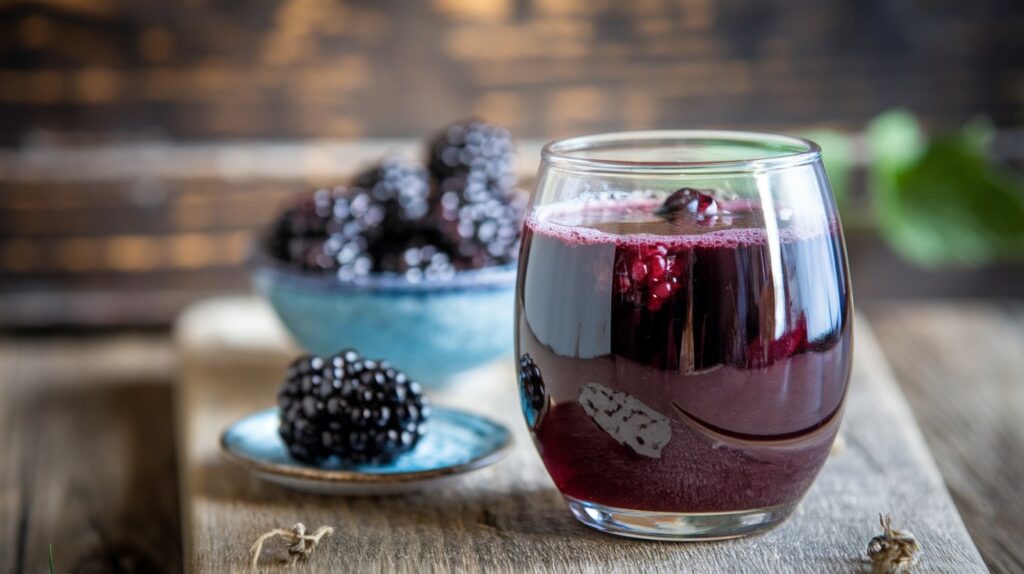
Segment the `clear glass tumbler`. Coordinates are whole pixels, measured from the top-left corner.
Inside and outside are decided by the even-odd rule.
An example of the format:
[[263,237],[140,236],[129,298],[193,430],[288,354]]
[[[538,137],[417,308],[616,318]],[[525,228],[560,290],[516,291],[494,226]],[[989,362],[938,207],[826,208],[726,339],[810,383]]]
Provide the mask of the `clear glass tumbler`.
[[652,131],[598,135],[556,141],[546,146],[524,230],[517,287],[516,337],[522,409],[544,464],[577,519],[598,530],[631,537],[667,540],[730,538],[760,531],[785,520],[806,492],[825,461],[839,425],[851,367],[852,305],[843,236],[817,144],[781,135],[716,131]]

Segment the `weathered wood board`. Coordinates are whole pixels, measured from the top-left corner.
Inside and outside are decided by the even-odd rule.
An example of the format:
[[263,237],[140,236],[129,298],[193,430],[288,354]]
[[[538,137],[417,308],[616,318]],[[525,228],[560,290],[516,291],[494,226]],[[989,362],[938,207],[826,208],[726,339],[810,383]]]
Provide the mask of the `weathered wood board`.
[[930,301],[920,302],[891,302],[871,304],[867,309],[877,333],[877,337],[910,404],[956,504],[982,556],[993,572],[1024,573],[1024,491],[1020,488],[1024,473],[1024,426],[1021,419],[1024,408],[1024,305],[1023,301],[983,302]]
[[172,574],[182,570],[175,471],[172,396],[174,351],[166,335],[133,333],[83,337],[66,336],[0,336],[0,574],[44,574],[51,546],[57,573],[142,572],[157,574]]
[[877,513],[892,513],[898,526],[916,533],[924,548],[915,572],[986,572],[985,566],[968,535],[866,321],[858,317],[855,368],[843,429],[845,448],[838,449],[791,520],[767,534],[735,541],[695,544],[653,543],[612,538],[580,526],[568,513],[534,452],[518,409],[511,360],[469,374],[462,383],[434,398],[436,402],[486,413],[513,428],[518,445],[506,461],[465,478],[459,487],[392,498],[332,498],[294,493],[260,481],[219,458],[217,436],[225,425],[249,411],[273,404],[274,391],[286,363],[295,352],[268,308],[252,298],[210,300],[190,309],[177,324],[176,338],[181,360],[178,401],[182,515],[186,565],[194,572],[245,571],[250,544],[264,531],[301,521],[310,527],[333,525],[336,534],[324,540],[307,567],[308,571],[405,571],[770,572],[853,572],[865,570],[864,553],[868,540],[878,532]]

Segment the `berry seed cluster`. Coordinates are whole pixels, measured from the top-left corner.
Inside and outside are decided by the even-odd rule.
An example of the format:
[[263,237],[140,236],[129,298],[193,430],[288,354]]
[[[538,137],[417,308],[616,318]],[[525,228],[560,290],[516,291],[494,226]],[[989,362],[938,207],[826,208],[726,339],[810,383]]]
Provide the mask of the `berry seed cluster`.
[[278,394],[280,413],[279,433],[293,458],[311,464],[321,463],[334,456],[349,463],[384,463],[413,448],[423,436],[431,411],[430,405],[418,384],[385,362],[366,359],[354,351],[347,350],[330,357],[311,355],[298,358],[290,366]]
[[266,244],[272,256],[308,271],[333,272],[343,281],[357,281],[374,272],[399,272],[412,282],[448,280],[459,270],[511,263],[517,258],[525,200],[516,189],[514,141],[507,129],[474,119],[450,125],[430,141],[426,167],[418,162],[392,158],[383,160],[355,177],[350,185],[317,190],[284,212],[274,223]]

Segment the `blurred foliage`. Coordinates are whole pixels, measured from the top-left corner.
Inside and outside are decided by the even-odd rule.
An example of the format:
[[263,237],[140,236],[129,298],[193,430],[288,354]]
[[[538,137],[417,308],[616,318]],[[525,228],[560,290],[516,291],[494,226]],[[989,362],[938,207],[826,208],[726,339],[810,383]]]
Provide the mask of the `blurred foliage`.
[[854,160],[853,145],[848,136],[833,130],[819,129],[805,132],[802,136],[819,144],[822,150],[822,159],[838,206],[841,211],[847,211],[850,199],[850,191]]
[[[925,135],[917,119],[907,111],[895,110],[879,115],[868,126],[865,142],[868,154],[868,198],[878,232],[892,249],[907,260],[926,267],[949,266],[974,266],[1009,260],[1024,261],[1024,178],[991,158],[988,151],[994,132],[990,123],[982,120],[971,122],[959,130],[930,138]],[[854,147],[848,137],[837,132],[820,130],[807,135],[822,145],[824,162],[841,210],[850,210],[849,191]]]

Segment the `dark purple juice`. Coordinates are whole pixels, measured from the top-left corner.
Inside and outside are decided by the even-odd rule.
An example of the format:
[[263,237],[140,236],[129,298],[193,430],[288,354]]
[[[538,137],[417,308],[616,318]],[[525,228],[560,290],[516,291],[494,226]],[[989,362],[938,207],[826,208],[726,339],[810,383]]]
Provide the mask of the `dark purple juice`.
[[764,215],[749,205],[732,204],[729,215],[667,219],[655,215],[656,203],[637,204],[560,206],[527,218],[517,296],[517,335],[524,409],[544,464],[563,495],[616,508],[688,513],[748,510],[795,503],[806,491],[827,457],[839,422],[851,361],[851,307],[846,268],[837,223],[813,230],[774,216],[766,226]]

